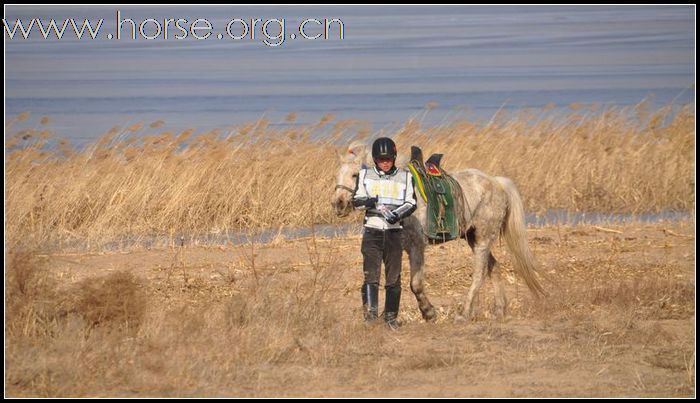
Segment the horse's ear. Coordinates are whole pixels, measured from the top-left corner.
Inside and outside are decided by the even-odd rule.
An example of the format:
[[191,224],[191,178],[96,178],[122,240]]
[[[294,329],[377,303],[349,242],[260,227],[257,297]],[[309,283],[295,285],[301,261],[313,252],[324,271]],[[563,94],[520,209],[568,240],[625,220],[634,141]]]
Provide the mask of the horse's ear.
[[364,159],[364,156],[366,152],[366,145],[362,143],[354,143],[350,145],[348,149],[348,153],[360,158]]

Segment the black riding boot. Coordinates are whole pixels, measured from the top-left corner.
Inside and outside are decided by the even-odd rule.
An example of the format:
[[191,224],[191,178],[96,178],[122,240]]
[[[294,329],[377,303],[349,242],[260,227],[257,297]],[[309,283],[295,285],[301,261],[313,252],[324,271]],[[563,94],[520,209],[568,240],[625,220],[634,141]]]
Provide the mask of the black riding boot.
[[362,299],[364,314],[365,321],[370,322],[375,321],[378,317],[378,284],[364,284],[361,290],[362,294]]
[[401,284],[392,286],[388,286],[385,288],[386,296],[385,301],[384,320],[389,328],[393,330],[397,330],[399,326],[397,319],[400,301],[401,291]]

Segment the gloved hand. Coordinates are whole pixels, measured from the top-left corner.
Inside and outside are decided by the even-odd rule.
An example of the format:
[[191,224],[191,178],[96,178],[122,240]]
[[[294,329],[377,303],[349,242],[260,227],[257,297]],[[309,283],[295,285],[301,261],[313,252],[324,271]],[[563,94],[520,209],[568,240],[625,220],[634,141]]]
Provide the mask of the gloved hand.
[[375,208],[378,201],[378,197],[376,195],[375,197],[367,198],[364,205],[369,209],[374,208]]
[[352,202],[353,206],[357,208],[358,207],[365,207],[369,209],[370,209],[375,207],[378,200],[377,196],[372,198],[358,199],[353,199]]
[[385,217],[387,222],[390,224],[394,224],[398,222],[400,219],[400,218],[399,214],[395,211],[390,211]]

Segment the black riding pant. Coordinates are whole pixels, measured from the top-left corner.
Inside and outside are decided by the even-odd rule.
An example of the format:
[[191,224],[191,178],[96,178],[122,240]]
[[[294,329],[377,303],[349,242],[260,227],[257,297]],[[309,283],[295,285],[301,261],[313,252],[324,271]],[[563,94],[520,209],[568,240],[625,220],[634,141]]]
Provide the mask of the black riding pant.
[[364,284],[379,284],[381,265],[383,261],[385,268],[385,287],[401,286],[400,285],[402,250],[401,239],[401,229],[396,229],[382,230],[365,227],[364,231],[361,248],[364,260],[363,259]]

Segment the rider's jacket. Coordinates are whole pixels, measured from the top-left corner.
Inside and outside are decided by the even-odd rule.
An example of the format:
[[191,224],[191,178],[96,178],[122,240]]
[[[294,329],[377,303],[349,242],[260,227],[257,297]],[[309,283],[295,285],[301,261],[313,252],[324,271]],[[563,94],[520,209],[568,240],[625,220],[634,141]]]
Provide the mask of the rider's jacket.
[[408,216],[416,209],[416,202],[413,183],[413,178],[409,171],[399,168],[393,168],[387,174],[375,167],[360,169],[353,199],[357,201],[374,197],[378,198],[376,207],[367,209],[364,205],[357,208],[366,210],[363,226],[382,230],[402,228],[401,221],[390,225],[378,209],[383,205],[389,209],[397,212],[402,219]]

